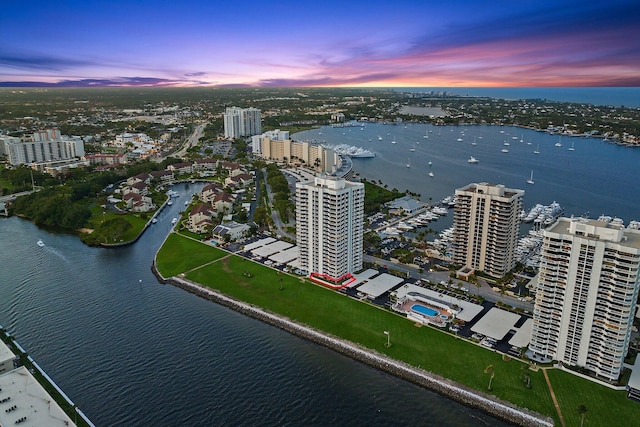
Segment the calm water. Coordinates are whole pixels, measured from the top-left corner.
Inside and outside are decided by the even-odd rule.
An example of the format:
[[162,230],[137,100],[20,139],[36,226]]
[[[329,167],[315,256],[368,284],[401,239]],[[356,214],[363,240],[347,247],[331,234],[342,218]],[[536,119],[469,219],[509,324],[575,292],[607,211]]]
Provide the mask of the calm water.
[[[603,214],[621,217],[627,224],[631,220],[640,220],[640,202],[637,197],[638,176],[637,168],[640,163],[640,149],[615,145],[596,138],[564,137],[514,127],[476,126],[387,125],[371,123],[362,128],[321,128],[298,133],[294,136],[296,140],[326,141],[331,144],[345,143],[365,148],[376,153],[376,158],[353,159],[354,170],[367,180],[381,180],[390,187],[419,193],[424,202],[437,201],[472,182],[489,182],[525,190],[524,205],[527,210],[537,203],[548,204],[555,200],[565,208],[565,214],[579,216],[587,214],[594,219]],[[471,155],[480,161],[476,164],[467,163]],[[533,170],[534,185],[526,184]],[[428,177],[429,170],[434,173],[434,177]],[[563,147],[555,146],[559,141]],[[573,145],[575,151],[568,150]]]
[[[485,415],[413,385],[365,366],[333,352],[168,285],[160,285],[150,271],[151,260],[170,228],[170,221],[187,199],[184,194],[135,245],[115,250],[86,247],[74,236],[46,232],[19,218],[0,219],[0,321],[97,426],[332,425],[441,425],[445,426],[506,425]],[[35,244],[41,238],[47,246],[40,248]]]

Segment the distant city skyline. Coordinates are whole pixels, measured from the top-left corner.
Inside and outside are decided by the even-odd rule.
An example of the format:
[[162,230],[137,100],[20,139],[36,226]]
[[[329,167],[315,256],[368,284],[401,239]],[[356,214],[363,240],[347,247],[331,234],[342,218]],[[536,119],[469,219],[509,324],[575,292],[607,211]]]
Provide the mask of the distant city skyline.
[[101,0],[45,2],[39,0],[4,4],[0,22],[0,86],[254,86],[265,87],[344,86],[389,87],[640,86],[640,3],[633,0],[592,1],[547,0],[510,2],[458,0],[450,2],[423,0],[378,1],[270,2],[251,0],[241,3],[194,0],[149,3]]

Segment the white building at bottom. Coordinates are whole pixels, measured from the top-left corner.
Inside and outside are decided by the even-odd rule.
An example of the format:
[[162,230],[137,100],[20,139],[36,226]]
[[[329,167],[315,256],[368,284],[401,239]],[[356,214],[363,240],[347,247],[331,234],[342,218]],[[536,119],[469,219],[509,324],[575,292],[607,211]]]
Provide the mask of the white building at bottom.
[[300,267],[310,273],[314,272],[338,278],[347,273],[351,273],[361,270],[363,266],[363,232],[364,210],[364,184],[333,177],[317,177],[312,181],[296,183],[296,214],[297,244],[300,249]]
[[532,335],[528,353],[533,360],[548,361],[555,360],[569,366],[581,367],[606,380],[616,381],[621,374],[624,358],[628,350],[640,279],[640,231],[627,229],[622,226],[595,220],[561,218],[544,232],[541,262],[535,300]]

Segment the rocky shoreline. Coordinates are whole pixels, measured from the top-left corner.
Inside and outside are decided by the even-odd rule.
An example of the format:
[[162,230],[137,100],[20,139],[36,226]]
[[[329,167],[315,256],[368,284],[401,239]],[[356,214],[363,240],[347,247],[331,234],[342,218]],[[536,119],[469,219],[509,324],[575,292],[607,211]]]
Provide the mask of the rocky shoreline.
[[167,279],[161,276],[154,265],[152,270],[160,282],[171,284],[199,296],[271,325],[275,326],[295,335],[324,346],[375,368],[386,372],[443,395],[462,404],[478,409],[495,417],[522,426],[540,427],[554,426],[553,419],[523,408],[519,408],[510,403],[482,393],[437,375],[408,365],[352,343],[270,313],[251,305],[231,298],[213,290],[179,277],[172,277]]

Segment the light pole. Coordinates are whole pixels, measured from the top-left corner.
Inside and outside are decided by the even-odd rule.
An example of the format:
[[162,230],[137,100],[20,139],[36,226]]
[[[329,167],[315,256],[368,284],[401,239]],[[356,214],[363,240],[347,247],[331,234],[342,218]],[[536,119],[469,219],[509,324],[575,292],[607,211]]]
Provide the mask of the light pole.
[[384,333],[387,337],[387,338],[386,346],[387,348],[391,346],[390,339],[390,332],[386,330],[385,329]]

